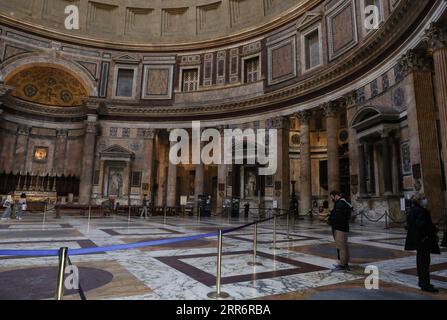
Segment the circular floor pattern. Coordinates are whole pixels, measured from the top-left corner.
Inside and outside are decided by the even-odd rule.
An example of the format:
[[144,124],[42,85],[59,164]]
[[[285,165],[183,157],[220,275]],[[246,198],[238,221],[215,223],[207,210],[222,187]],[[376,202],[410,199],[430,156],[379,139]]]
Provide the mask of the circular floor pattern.
[[[38,268],[32,268],[0,272],[0,300],[30,300],[53,299],[55,292],[57,273],[57,267],[40,267]],[[80,267],[79,272],[80,284],[85,292],[104,286],[112,281],[113,275],[109,272],[98,269],[86,267]],[[78,290],[65,290],[65,295],[78,294]]]
[[368,290],[360,288],[347,288],[345,289],[337,289],[325,291],[321,291],[311,295],[306,299],[311,300],[433,300],[429,297],[421,294],[401,291],[381,290]]

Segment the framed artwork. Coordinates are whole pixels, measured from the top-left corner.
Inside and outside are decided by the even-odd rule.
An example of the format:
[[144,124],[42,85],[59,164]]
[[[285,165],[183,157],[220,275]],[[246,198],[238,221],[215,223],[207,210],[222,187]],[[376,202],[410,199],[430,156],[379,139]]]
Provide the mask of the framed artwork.
[[48,158],[48,147],[43,147],[39,146],[34,148],[33,157],[33,161],[35,162],[46,163]]

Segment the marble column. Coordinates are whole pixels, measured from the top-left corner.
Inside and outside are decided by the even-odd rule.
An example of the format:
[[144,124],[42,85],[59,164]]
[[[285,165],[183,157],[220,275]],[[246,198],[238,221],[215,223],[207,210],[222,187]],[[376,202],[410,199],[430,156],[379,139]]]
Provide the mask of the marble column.
[[198,214],[198,207],[199,195],[203,195],[204,191],[204,165],[201,160],[200,162],[202,163],[195,165],[195,169],[194,188],[194,196],[195,200],[194,207],[196,214]]
[[227,179],[228,169],[229,165],[224,164],[224,156],[225,152],[224,143],[224,133],[225,127],[221,126],[217,128],[221,134],[221,163],[218,167],[218,171],[217,196],[217,214],[221,214],[223,210],[224,199],[227,195]]
[[[415,190],[424,192],[428,197],[430,204],[430,209],[433,215],[433,220],[438,221],[445,207],[444,200],[444,195],[442,184],[441,164],[437,126],[437,113],[434,94],[435,90],[432,78],[433,68],[432,61],[422,52],[410,50],[399,61],[404,79],[410,89],[407,91],[406,100],[409,133],[410,139],[410,152],[412,165],[419,169],[413,172],[413,180]],[[443,109],[442,104],[439,109]]]
[[105,160],[100,160],[99,166],[98,191],[98,197],[102,198],[107,193],[104,189],[104,183],[105,169],[106,171],[105,164]]
[[23,172],[24,174],[26,164],[26,160],[28,152],[29,136],[31,128],[25,125],[19,125],[18,127],[15,147],[13,168],[13,172],[16,173]]
[[382,145],[382,160],[383,166],[384,188],[384,193],[385,195],[389,195],[393,194],[392,167],[391,152],[390,147],[391,147],[390,143],[390,139],[388,133],[385,133],[382,137],[381,143]]
[[339,107],[338,103],[331,102],[324,105],[324,113],[326,117],[327,137],[328,180],[328,191],[330,192],[335,190],[340,191],[340,169],[338,151],[339,147],[338,138],[338,130],[339,126],[338,121],[338,115]]
[[166,205],[169,207],[175,207],[177,203],[177,198],[176,200],[177,192],[177,165],[170,162],[169,159],[169,152],[172,147],[178,142],[175,141],[170,141],[170,147],[168,151],[168,156],[167,161],[169,162],[168,165],[167,189],[167,191]]
[[309,122],[311,115],[311,111],[303,111],[296,114],[296,116],[300,122],[300,198],[299,207],[301,215],[307,214],[311,210],[312,206],[312,200],[311,159],[311,155],[310,132]]
[[[434,83],[436,103],[439,111],[439,120],[441,137],[440,137],[442,148],[441,160],[444,167],[444,173],[447,173],[447,25],[445,24],[433,23],[426,33],[427,39],[429,46],[433,51],[434,73]],[[444,201],[447,207],[447,194],[444,193]],[[443,179],[446,181],[447,177],[444,175]]]
[[[0,155],[3,155],[3,147],[4,141],[3,143],[4,138],[3,140],[4,134],[2,133],[2,129],[0,125]],[[0,102],[0,120],[3,121],[2,117],[3,111],[3,109],[1,109],[2,105],[2,102]],[[0,169],[1,171],[1,167]]]
[[154,173],[154,148],[155,130],[151,129],[147,129],[143,131],[144,146],[144,150],[145,160],[143,164],[142,171],[142,183],[148,185],[148,190],[143,190],[144,194],[148,194],[148,199],[152,199],[151,195],[153,190],[154,178],[153,179]]
[[79,202],[82,204],[89,204],[91,197],[92,192],[93,176],[94,165],[95,149],[96,138],[97,132],[97,116],[89,115],[85,125],[85,131],[83,151],[81,176],[80,179]]
[[272,127],[277,130],[277,170],[274,176],[274,190],[273,199],[278,203],[278,208],[286,210],[289,208],[290,202],[290,175],[289,144],[290,121],[288,117],[278,117],[273,119],[272,120]]
[[356,147],[358,156],[358,196],[360,197],[365,196],[367,190],[365,176],[365,144],[363,141],[357,140],[358,146]]
[[67,143],[68,131],[63,129],[59,130],[57,130],[56,135],[55,156],[55,160],[54,169],[56,175],[61,176],[64,174],[65,164],[66,155]]
[[364,180],[363,175],[362,178],[360,173],[363,159],[363,155],[360,154],[359,144],[357,137],[357,131],[352,127],[352,123],[357,112],[357,98],[356,91],[351,91],[343,97],[347,115],[348,127],[349,160],[350,180],[350,190],[351,192],[350,197],[352,202],[355,207],[357,207],[357,199],[359,195],[362,191],[361,188],[361,184]]

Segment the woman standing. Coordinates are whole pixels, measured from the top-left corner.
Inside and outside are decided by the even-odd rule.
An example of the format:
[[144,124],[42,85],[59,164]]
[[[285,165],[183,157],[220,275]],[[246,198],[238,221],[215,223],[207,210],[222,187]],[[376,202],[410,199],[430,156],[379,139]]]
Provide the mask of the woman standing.
[[419,281],[419,285],[422,290],[433,293],[437,293],[438,291],[430,282],[430,267],[431,259],[430,254],[441,254],[438,242],[439,242],[436,227],[433,225],[430,212],[427,208],[428,206],[428,199],[422,194],[418,193],[412,197],[412,207],[407,217],[408,231],[405,245],[405,249],[410,251],[417,250],[417,270]]
[[22,193],[18,202],[16,212],[16,219],[21,220],[23,219],[23,212],[26,211],[26,194],[24,193]]
[[5,209],[3,214],[1,220],[9,220],[12,212],[12,210],[14,203],[12,196],[12,192],[10,192],[7,196],[6,200],[4,201],[3,206]]

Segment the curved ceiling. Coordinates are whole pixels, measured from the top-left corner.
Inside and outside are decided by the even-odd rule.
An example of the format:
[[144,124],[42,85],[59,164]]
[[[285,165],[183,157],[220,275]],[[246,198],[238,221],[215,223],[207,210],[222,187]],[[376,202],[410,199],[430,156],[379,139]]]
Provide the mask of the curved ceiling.
[[44,66],[34,66],[18,72],[8,77],[5,81],[6,84],[14,88],[11,95],[22,100],[45,105],[63,107],[69,107],[80,106],[82,103],[82,98],[87,96],[87,91],[84,87],[81,82],[69,73],[60,69]]
[[[239,40],[257,35],[286,22],[321,2],[320,0],[16,0],[12,1],[0,1],[0,16],[24,27],[35,28],[48,32],[54,31],[62,37],[66,36],[105,44],[126,45],[152,45],[173,46],[186,45],[194,43],[217,43],[221,40],[230,41],[235,39]],[[64,12],[68,5],[76,5],[79,10],[79,30],[67,30],[65,23],[68,15]]]

